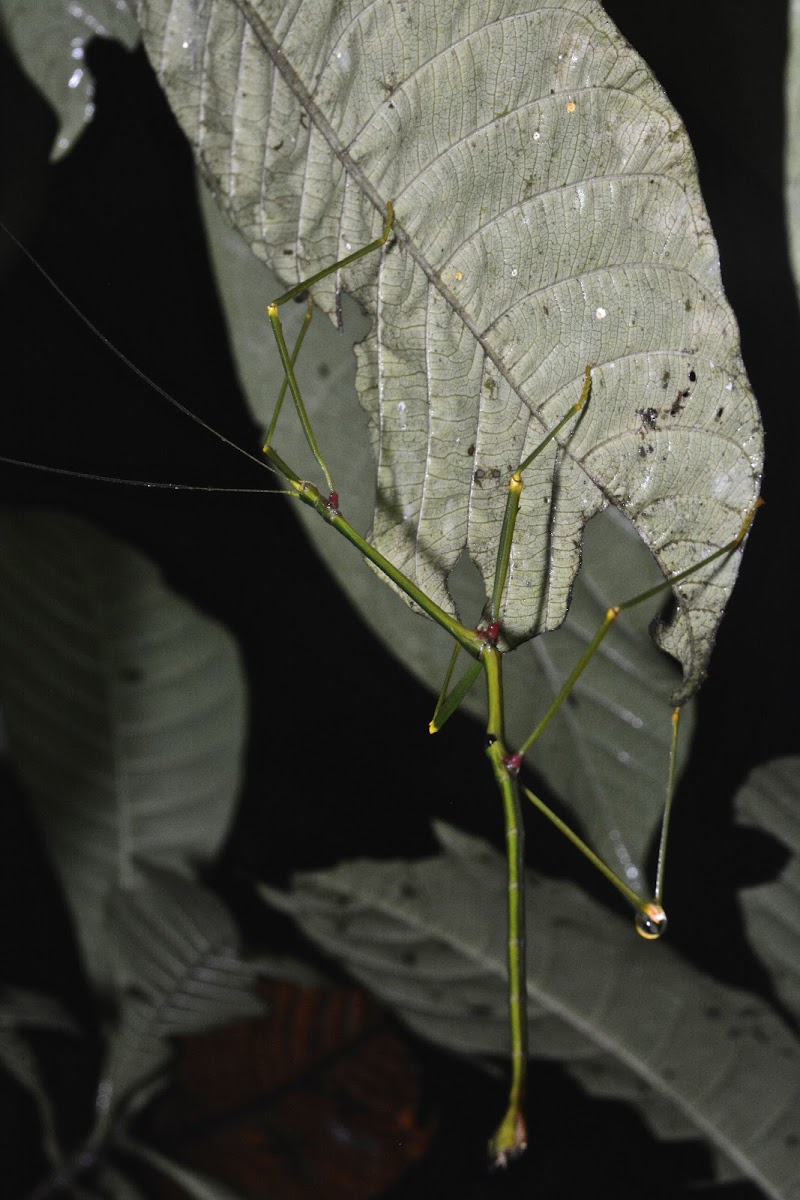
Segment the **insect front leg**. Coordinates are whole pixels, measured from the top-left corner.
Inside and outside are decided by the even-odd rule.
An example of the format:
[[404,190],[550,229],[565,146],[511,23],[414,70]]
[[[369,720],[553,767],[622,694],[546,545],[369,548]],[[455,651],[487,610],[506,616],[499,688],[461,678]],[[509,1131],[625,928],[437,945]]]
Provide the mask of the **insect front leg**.
[[293,349],[289,351],[279,313],[280,307],[309,290],[314,284],[384,246],[389,239],[394,221],[394,206],[389,200],[383,230],[380,236],[372,242],[297,284],[268,305],[267,311],[282,363],[285,377],[263,449],[265,454],[281,469],[277,457],[272,450],[271,442],[287,387],[292,394],[296,411],[310,449],[325,478],[329,494],[327,503],[332,512],[338,512],[338,496],[330,470],[319,446],[309,418],[295,372],[295,364],[313,314],[313,302],[309,296],[306,317]]

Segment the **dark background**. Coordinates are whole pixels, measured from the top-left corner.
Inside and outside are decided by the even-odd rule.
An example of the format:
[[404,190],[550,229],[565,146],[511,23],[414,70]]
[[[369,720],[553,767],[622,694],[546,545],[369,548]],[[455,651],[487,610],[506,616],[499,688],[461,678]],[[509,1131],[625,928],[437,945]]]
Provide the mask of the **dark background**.
[[[264,910],[252,900],[252,877],[280,880],[297,868],[328,865],[346,856],[419,854],[433,849],[429,819],[440,816],[498,839],[500,827],[476,729],[465,718],[448,730],[446,744],[426,734],[432,700],[367,633],[306,546],[289,505],[268,497],[154,491],[76,480],[0,464],[0,488],[7,503],[65,507],[95,520],[158,559],[171,583],[228,624],[243,643],[254,694],[248,782],[235,828],[214,881],[253,938],[264,937]],[[731,823],[732,795],[754,765],[798,750],[795,695],[798,655],[793,591],[796,509],[788,458],[798,443],[797,309],[784,240],[782,178],[785,5],[729,0],[674,0],[666,4],[619,0],[604,6],[654,70],[689,127],[720,252],[726,289],[740,323],[744,358],[767,425],[766,507],[759,516],[700,702],[700,724],[690,766],[682,783],[671,841],[670,936],[674,945],[717,977],[769,994],[768,984],[741,935],[735,890],[777,871],[782,855],[766,838],[739,835]],[[55,128],[50,112],[4,54],[0,61],[0,216],[107,338],[159,384],[241,444],[255,448],[259,440],[238,397],[196,211],[192,162],[142,54],[97,42],[89,54],[97,79],[97,116],[72,153],[54,168],[46,163]],[[260,487],[272,482],[173,411],[99,343],[0,232],[3,369],[2,454],[27,461],[133,479]],[[467,1067],[415,1044],[428,1102],[440,1115],[440,1133],[430,1157],[391,1196],[582,1195],[588,1186],[625,1196],[680,1197],[706,1164],[700,1145],[661,1145],[623,1104],[591,1102],[553,1066],[533,1067],[536,1132],[526,1161],[505,1176],[483,1174],[481,1147],[503,1105],[502,1090]],[[21,803],[5,806],[0,846],[5,911],[11,915],[5,963],[10,981],[62,995],[79,1015],[90,1012],[68,926],[33,827]],[[594,882],[538,823],[530,856],[537,866]],[[69,1067],[75,1092],[91,1093],[92,1064],[90,1053]],[[275,611],[275,575],[290,580],[291,605]],[[14,1091],[2,1109],[24,1121],[32,1115]],[[715,1190],[729,1199],[759,1196],[749,1184]],[[278,920],[267,935],[292,947],[292,934]],[[314,726],[296,717],[311,700],[321,717]],[[20,1189],[37,1177],[30,1163],[16,1167]],[[358,740],[358,787],[351,786],[353,736]],[[273,802],[283,783],[287,803]]]

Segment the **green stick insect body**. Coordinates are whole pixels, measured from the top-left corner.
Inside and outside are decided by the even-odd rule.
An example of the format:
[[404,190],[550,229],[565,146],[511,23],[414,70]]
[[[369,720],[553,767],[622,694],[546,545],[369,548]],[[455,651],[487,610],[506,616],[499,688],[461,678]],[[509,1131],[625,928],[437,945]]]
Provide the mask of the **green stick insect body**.
[[[680,709],[674,709],[667,793],[662,824],[655,894],[644,900],[532,791],[518,782],[523,759],[544,733],[621,613],[662,593],[714,561],[727,559],[744,541],[760,501],[752,508],[735,538],[695,564],[642,593],[609,608],[599,629],[541,720],[517,751],[506,746],[500,616],[507,583],[517,519],[524,488],[524,473],[544,448],[575,420],[591,400],[592,368],[587,365],[581,396],[546,434],[537,447],[511,473],[500,535],[492,591],[484,620],[472,630],[440,607],[349,524],[339,511],[339,496],[309,420],[294,368],[312,311],[311,300],[295,347],[289,351],[279,314],[280,307],[331,274],[388,244],[394,224],[394,208],[389,202],[382,234],[368,245],[293,287],[267,307],[285,374],[285,378],[263,449],[272,466],[285,478],[299,499],[311,507],[456,641],[454,652],[429,728],[436,733],[458,707],[482,673],[487,691],[486,751],[500,795],[504,813],[508,884],[507,919],[508,1001],[511,1050],[511,1082],[507,1109],[488,1145],[491,1162],[503,1167],[526,1148],[527,1009],[525,968],[523,796],[548,818],[634,907],[636,930],[649,941],[659,938],[667,928],[663,903],[664,861],[675,782]],[[272,443],[286,389],[290,392],[309,446],[327,484],[327,497],[312,483],[304,479],[277,454]],[[460,650],[464,649],[475,660],[458,682],[450,688]]]
[[[527,469],[553,440],[575,423],[592,400],[592,368],[586,365],[581,395],[510,475],[491,592],[482,621],[472,629],[443,609],[350,524],[339,508],[339,500],[332,474],[314,433],[295,373],[295,366],[315,308],[311,298],[295,345],[289,350],[279,315],[280,307],[329,275],[388,245],[394,226],[394,210],[390,202],[380,237],[291,288],[267,307],[285,377],[262,449],[270,465],[288,484],[287,492],[313,509],[454,640],[454,652],[429,727],[431,734],[439,731],[483,674],[487,691],[485,749],[500,796],[504,817],[507,863],[507,953],[511,1080],[507,1108],[489,1144],[490,1161],[503,1167],[526,1148],[527,1015],[525,937],[523,799],[532,803],[634,907],[636,929],[644,939],[657,940],[667,928],[663,902],[665,854],[675,784],[680,708],[673,710],[668,778],[660,838],[655,891],[651,899],[643,899],[569,825],[519,779],[524,757],[532,750],[568,698],[620,614],[664,592],[715,561],[723,561],[742,544],[761,501],[756,502],[733,539],[694,564],[629,599],[608,608],[603,621],[542,718],[516,750],[506,743],[501,616]],[[283,459],[272,443],[287,390],[291,395],[305,438],[324,479],[327,493],[305,478]],[[173,406],[247,458],[252,454],[225,437],[152,381],[103,337],[10,233],[6,231],[78,316],[141,378]],[[458,659],[464,649],[473,661],[457,682],[452,683]]]
[[[394,210],[390,202],[381,235],[365,247],[298,283],[267,307],[285,377],[262,449],[270,465],[288,484],[287,492],[313,509],[454,640],[454,652],[429,727],[431,734],[439,731],[483,674],[487,688],[486,752],[502,802],[507,858],[507,953],[511,1080],[507,1108],[488,1146],[492,1164],[503,1167],[526,1149],[527,1012],[525,940],[523,799],[532,803],[634,907],[636,929],[644,939],[657,940],[666,930],[663,896],[666,847],[675,784],[680,708],[673,710],[668,778],[660,838],[655,890],[651,899],[642,899],[570,826],[519,779],[524,758],[544,734],[621,614],[660,594],[716,561],[723,561],[742,544],[761,501],[756,502],[733,539],[694,564],[625,601],[610,607],[591,641],[540,721],[516,750],[506,743],[501,616],[524,485],[524,474],[543,450],[575,421],[592,401],[592,368],[586,365],[580,398],[563,414],[510,476],[499,539],[491,594],[481,623],[472,629],[442,608],[351,525],[339,509],[339,500],[332,474],[314,433],[295,373],[295,366],[315,308],[310,298],[295,346],[288,348],[279,314],[279,308],[334,272],[388,245],[394,225]],[[291,395],[305,438],[325,481],[327,493],[305,478],[283,459],[272,443],[287,390]],[[35,265],[76,313],[138,376],[177,409],[244,456],[254,456],[224,436],[156,384],[110,344],[32,258]],[[458,681],[451,684],[462,649],[474,660]],[[7,231],[25,255],[26,249]]]

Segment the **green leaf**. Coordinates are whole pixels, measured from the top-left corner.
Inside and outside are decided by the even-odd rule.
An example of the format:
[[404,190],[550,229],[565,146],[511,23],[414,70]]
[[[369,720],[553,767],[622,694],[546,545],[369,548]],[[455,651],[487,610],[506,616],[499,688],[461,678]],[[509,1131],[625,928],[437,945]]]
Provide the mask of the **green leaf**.
[[[608,915],[571,884],[540,880],[528,874],[528,996],[531,1054],[559,1058],[594,1080],[594,1090],[632,1100],[660,1127],[664,1100],[679,1115],[663,1125],[670,1136],[690,1126],[771,1197],[800,1197],[793,1140],[800,1093],[800,1044],[762,1001],[706,977],[665,947],[639,941],[630,925]],[[506,896],[503,861],[491,847],[448,826],[438,826],[444,853],[420,862],[355,861],[327,871],[296,875],[288,896],[263,888],[265,899],[293,915],[305,933],[422,1035],[463,1054],[505,1054],[508,1046],[505,947],[499,932],[504,927]],[[534,1067],[530,1091],[537,1087]],[[663,1097],[651,1105],[653,1092]]]
[[13,757],[30,795],[73,913],[86,964],[98,987],[109,983],[109,951],[106,909],[111,892],[136,881],[136,863],[145,862],[190,875],[194,865],[212,859],[226,834],[239,784],[245,723],[245,687],[237,647],[228,632],[166,588],[156,568],[143,556],[78,519],[50,512],[0,517],[0,688],[4,699]]
[[184,1035],[201,1031],[246,1016],[261,1016],[264,1004],[253,994],[253,967],[240,959],[238,929],[222,903],[202,885],[164,871],[144,870],[141,882],[132,889],[117,889],[110,899],[110,924],[115,940],[115,975],[118,987],[148,1002],[157,1015],[159,1036]]
[[120,1018],[110,1035],[108,1052],[100,1086],[100,1107],[108,1114],[138,1086],[161,1069],[170,1056],[169,1038],[203,1031],[251,1016],[262,1016],[265,1006],[253,990],[260,965],[242,960],[236,926],[221,902],[200,884],[163,871],[147,869],[136,887],[116,890],[110,898],[109,933],[115,947],[115,980],[120,996]]
[[735,808],[747,825],[772,834],[789,852],[789,857],[779,877],[775,881],[746,889],[741,897],[744,920],[751,941],[771,975],[777,994],[800,1022],[800,757],[776,760],[753,770],[735,799]]
[[[371,317],[370,337],[359,347],[358,391],[368,414],[379,473],[373,535],[379,548],[443,607],[453,608],[447,580],[464,551],[479,568],[490,592],[508,475],[578,397],[586,363],[595,364],[589,409],[530,468],[502,619],[512,643],[559,625],[564,617],[586,520],[609,503],[626,513],[667,574],[688,568],[735,536],[757,495],[762,453],[758,417],[741,362],[735,323],[722,293],[716,253],[683,125],[645,66],[593,0],[415,8],[401,20],[388,0],[331,7],[314,3],[198,7],[189,0],[152,0],[141,7],[145,46],[216,196],[256,252],[295,282],[376,237],[389,199],[397,206],[396,244],[390,252],[370,255],[342,273],[342,283]],[[660,641],[682,662],[687,692],[699,683],[737,567],[734,557],[681,584],[674,620]],[[316,288],[318,299],[332,311],[337,280]]]
[[71,149],[94,114],[94,81],[85,61],[85,48],[93,37],[116,38],[130,51],[137,45],[139,38],[138,28],[131,9],[124,0],[83,0],[80,5],[63,0],[38,0],[33,6],[25,0],[0,0],[0,23],[23,68],[50,103],[58,119],[59,126],[52,153],[53,160],[61,158]]

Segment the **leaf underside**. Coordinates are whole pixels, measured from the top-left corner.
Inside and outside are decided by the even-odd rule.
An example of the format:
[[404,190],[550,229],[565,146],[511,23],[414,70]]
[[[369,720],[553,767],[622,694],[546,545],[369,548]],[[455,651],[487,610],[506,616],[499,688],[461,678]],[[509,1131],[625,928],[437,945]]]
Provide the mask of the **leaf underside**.
[[[373,535],[377,546],[444,608],[454,609],[446,581],[465,549],[490,589],[509,474],[578,397],[586,364],[595,365],[589,409],[529,469],[502,619],[512,643],[561,624],[577,567],[582,529],[589,517],[610,502],[629,516],[666,574],[684,570],[733,538],[757,498],[762,442],[756,409],[741,363],[736,325],[722,293],[717,258],[685,130],[661,89],[594,0],[573,0],[555,7],[522,2],[407,6],[378,3],[193,3],[150,0],[140,6],[145,46],[218,200],[258,255],[294,283],[377,237],[390,198],[397,211],[396,245],[343,271],[340,282],[369,313],[373,329],[359,350],[358,390],[369,417],[379,472]],[[681,583],[677,612],[661,643],[683,664],[686,691],[698,684],[736,571],[736,556]],[[332,310],[336,283],[330,278],[314,289],[317,301]]]
[[245,685],[237,646],[228,631],[169,590],[155,566],[142,555],[77,518],[46,512],[2,516],[0,527],[0,682],[15,762],[27,788],[74,915],[86,965],[97,987],[108,986],[113,941],[108,938],[106,905],[114,888],[135,882],[138,862],[158,865],[188,876],[195,864],[213,859],[227,830],[239,784],[246,719]]
[[259,965],[245,961],[239,952],[239,934],[231,917],[217,898],[198,883],[160,869],[142,870],[137,886],[116,889],[109,900],[109,927],[115,948],[114,963],[115,984],[120,998],[120,1015],[110,1039],[109,1051],[103,1073],[116,1099],[163,1066],[170,1053],[167,1038],[199,1032],[248,1017],[263,1015],[264,1007],[254,992]]
[[[527,955],[530,1055],[561,1058],[595,1092],[635,1102],[654,1129],[668,1137],[704,1136],[724,1158],[775,1198],[800,1197],[794,1147],[797,1104],[800,1099],[800,1048],[796,1039],[762,1001],[704,976],[667,947],[637,940],[631,926],[606,913],[599,922],[595,905],[572,884],[538,879],[529,873],[526,890],[529,934]],[[434,858],[412,863],[357,860],[326,871],[295,875],[289,895],[262,888],[266,900],[292,913],[305,932],[419,1033],[461,1053],[506,1054],[508,1042],[505,952],[497,933],[504,923],[506,891],[500,854],[450,826],[438,826],[443,852]],[[537,1102],[534,1067],[530,1103]]]
[[[658,598],[629,610],[615,626],[531,756],[530,764],[578,818],[590,843],[642,893],[651,887],[641,869],[662,815],[671,737],[670,700],[680,680],[676,665],[653,645],[648,628],[664,602]],[[592,520],[585,531],[581,567],[566,620],[559,629],[529,641],[504,658],[504,689],[508,745],[520,746],[543,715],[604,617],[608,606],[657,585],[662,575],[630,523],[611,507]],[[358,334],[356,305],[344,304],[345,336],[322,318],[312,324],[297,370],[309,415],[344,496],[344,513],[356,528],[366,528],[371,518],[375,471],[368,445],[364,415],[354,395],[352,343]],[[213,263],[246,396],[256,419],[267,425],[282,372],[274,344],[265,336],[263,296],[278,294],[280,286],[230,226],[203,187],[201,197]],[[340,540],[305,506],[296,505],[309,540],[364,621],[413,675],[438,694],[453,646],[442,630],[401,604]],[[463,559],[450,581],[464,620],[477,624],[486,596],[479,572]],[[279,440],[290,462],[303,462],[304,435],[288,411],[278,424]],[[690,747],[694,713],[691,702],[682,709],[680,755]],[[467,696],[465,707],[485,722],[485,688],[479,685]],[[289,305],[285,323],[295,337],[306,306]],[[316,636],[330,636],[322,618]],[[423,726],[432,712],[421,710],[418,719]]]

